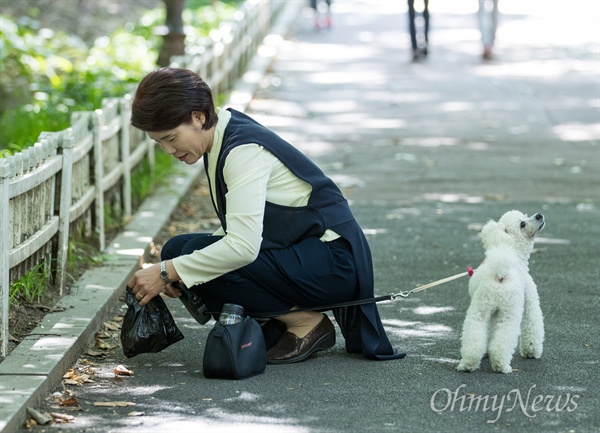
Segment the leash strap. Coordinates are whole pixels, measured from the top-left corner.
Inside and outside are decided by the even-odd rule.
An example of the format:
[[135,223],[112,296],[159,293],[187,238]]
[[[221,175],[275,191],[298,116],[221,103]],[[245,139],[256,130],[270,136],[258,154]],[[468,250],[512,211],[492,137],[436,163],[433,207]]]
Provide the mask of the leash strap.
[[386,301],[393,301],[399,298],[406,298],[412,294],[433,287],[468,275],[473,276],[473,268],[469,266],[465,272],[420,286],[409,291],[403,291],[395,294],[391,294],[372,298],[327,305],[312,307],[306,307],[272,313],[260,313],[246,312],[247,315],[257,319],[265,319],[280,316],[294,312],[311,311],[324,311],[351,306],[355,306]]
[[261,313],[247,312],[246,314],[254,318],[271,318],[295,312],[310,311],[324,311],[351,306],[354,306],[393,300],[394,295],[392,294],[383,296],[335,304],[311,307],[306,307],[272,313]]
[[418,287],[409,291],[405,291],[394,294],[391,295],[393,300],[398,297],[407,298],[410,294],[424,290],[434,286],[442,284],[465,276],[467,275],[472,276],[474,272],[473,268],[470,265],[467,269],[467,271],[459,274],[432,282]]

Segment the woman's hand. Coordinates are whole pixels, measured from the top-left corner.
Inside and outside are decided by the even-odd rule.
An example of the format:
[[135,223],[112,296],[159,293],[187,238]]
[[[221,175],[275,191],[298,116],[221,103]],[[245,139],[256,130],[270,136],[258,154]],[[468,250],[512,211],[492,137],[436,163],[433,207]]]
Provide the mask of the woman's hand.
[[[128,284],[128,285],[136,297],[140,305],[144,306],[153,298],[163,291],[170,297],[177,297],[181,296],[181,292],[172,288],[170,284],[167,286],[160,276],[160,265],[156,264],[147,268],[136,271]],[[171,261],[167,261],[166,265],[169,276],[172,280],[178,280],[179,277],[173,267]]]

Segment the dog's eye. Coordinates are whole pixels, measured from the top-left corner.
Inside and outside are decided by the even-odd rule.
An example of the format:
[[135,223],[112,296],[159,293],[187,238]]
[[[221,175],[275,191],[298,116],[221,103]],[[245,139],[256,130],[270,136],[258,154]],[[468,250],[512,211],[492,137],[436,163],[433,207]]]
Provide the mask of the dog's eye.
[[526,222],[522,221],[520,224],[520,228],[525,228],[526,226]]

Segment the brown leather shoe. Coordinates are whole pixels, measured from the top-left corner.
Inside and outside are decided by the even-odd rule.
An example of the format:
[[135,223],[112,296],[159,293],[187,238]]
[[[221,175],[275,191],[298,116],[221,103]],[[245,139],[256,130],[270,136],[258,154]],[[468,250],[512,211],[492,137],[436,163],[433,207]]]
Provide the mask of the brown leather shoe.
[[321,322],[307,334],[304,338],[300,338],[290,332],[286,332],[273,348],[267,352],[267,360],[269,364],[285,364],[299,362],[304,360],[316,352],[330,348],[334,346],[336,337],[335,329],[327,315],[323,315]]

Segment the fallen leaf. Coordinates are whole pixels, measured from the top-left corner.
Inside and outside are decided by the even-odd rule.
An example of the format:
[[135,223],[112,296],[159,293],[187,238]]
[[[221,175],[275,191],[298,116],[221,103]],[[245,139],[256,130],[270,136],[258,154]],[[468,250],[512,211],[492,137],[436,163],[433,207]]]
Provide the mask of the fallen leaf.
[[133,371],[128,369],[124,366],[122,365],[118,365],[113,370],[115,375],[132,376],[133,376],[134,372]]
[[134,406],[137,404],[133,402],[119,401],[110,401],[108,402],[94,402],[93,405],[97,407],[121,407]]
[[109,321],[104,323],[104,328],[107,330],[114,331],[118,331],[121,327],[121,325],[120,324],[113,321]]
[[104,341],[100,339],[97,339],[95,342],[97,348],[103,350],[112,350],[118,347],[118,344],[107,342]]
[[66,423],[71,422],[76,420],[77,419],[73,416],[65,414],[55,413],[50,413],[55,422],[60,423]]
[[34,427],[38,426],[38,423],[33,419],[27,419],[24,425],[26,429],[31,429]]
[[108,356],[108,353],[105,351],[101,351],[90,348],[84,353],[87,355],[95,357],[104,357]]
[[94,382],[90,379],[95,375],[95,369],[88,365],[78,365],[74,368],[70,369],[63,375],[64,383],[69,384],[76,385],[80,385],[84,383]]
[[74,406],[79,404],[77,400],[73,395],[72,397],[65,399],[63,399],[59,400],[59,404],[62,406]]
[[63,376],[64,380],[63,379],[63,384],[80,386],[84,383],[94,383],[94,380],[91,379],[91,376],[96,373],[93,369],[89,368],[85,371],[89,371],[93,374],[83,373],[79,373],[71,370]]

